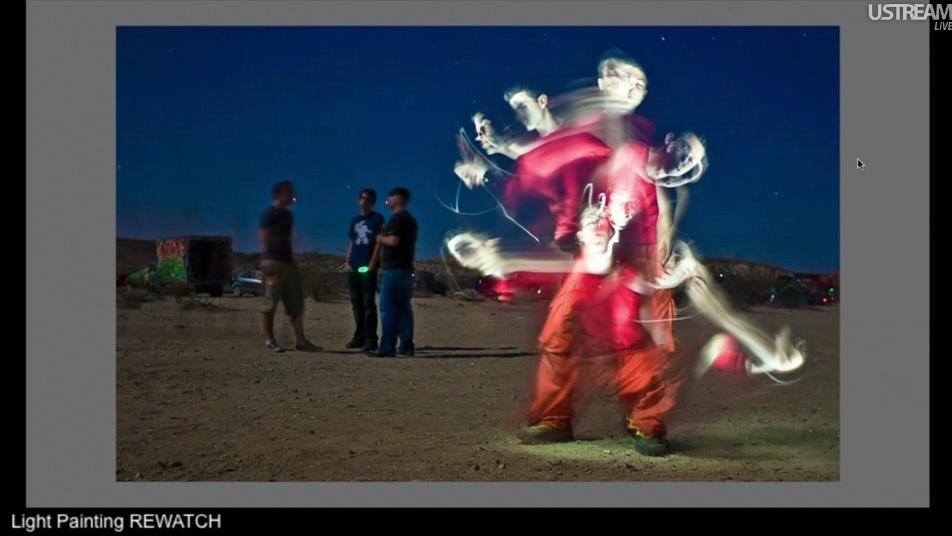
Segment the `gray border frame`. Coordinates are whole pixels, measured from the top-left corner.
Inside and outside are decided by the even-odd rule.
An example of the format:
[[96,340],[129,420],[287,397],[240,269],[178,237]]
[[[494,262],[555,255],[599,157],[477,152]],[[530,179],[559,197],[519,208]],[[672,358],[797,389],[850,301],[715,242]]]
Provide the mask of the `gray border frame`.
[[[495,1],[412,2],[394,1],[313,2],[107,1],[69,2],[27,1],[27,506],[32,507],[429,506],[927,506],[929,498],[929,193],[928,172],[929,34],[924,23],[868,21],[866,2],[774,1],[585,2]],[[124,25],[832,25],[841,27],[841,260],[843,301],[841,307],[841,481],[834,483],[116,483],[115,478],[115,307],[112,291],[115,247],[115,27]],[[883,434],[909,438],[897,454]],[[862,175],[854,169],[857,156],[868,164]],[[62,269],[63,259],[72,259],[68,276]]]

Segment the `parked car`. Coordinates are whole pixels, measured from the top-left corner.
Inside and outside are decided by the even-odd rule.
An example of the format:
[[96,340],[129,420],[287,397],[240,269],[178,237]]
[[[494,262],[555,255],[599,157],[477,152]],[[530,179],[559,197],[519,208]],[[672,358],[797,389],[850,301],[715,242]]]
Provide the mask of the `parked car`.
[[435,275],[434,273],[422,270],[417,270],[412,274],[413,280],[413,290],[415,294],[424,295],[434,294],[444,296],[448,293],[448,286]]
[[256,296],[264,294],[264,284],[261,272],[251,271],[242,271],[235,276],[231,284],[232,291],[235,296],[241,296],[245,294],[250,294]]
[[516,272],[503,279],[499,279],[489,276],[482,277],[475,283],[475,290],[484,297],[504,303],[515,303],[517,299],[530,301],[535,300],[547,300],[552,298],[558,291],[563,275],[559,274],[546,274],[523,272]]

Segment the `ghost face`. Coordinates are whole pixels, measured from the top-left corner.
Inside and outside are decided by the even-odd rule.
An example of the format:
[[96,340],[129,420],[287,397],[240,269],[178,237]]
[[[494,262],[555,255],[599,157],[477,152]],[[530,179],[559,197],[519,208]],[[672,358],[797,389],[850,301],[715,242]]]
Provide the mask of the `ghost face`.
[[698,137],[692,134],[684,134],[677,137],[670,133],[666,136],[662,155],[663,160],[660,172],[653,180],[657,185],[665,187],[678,187],[698,180],[703,170],[701,166],[706,155],[706,149]]
[[600,213],[584,214],[580,222],[580,229],[576,235],[583,250],[592,253],[605,253],[611,236],[611,228],[609,220]]
[[628,111],[633,111],[642,103],[647,93],[647,79],[643,70],[632,64],[619,61],[609,60],[602,67],[598,83],[599,89],[612,99],[622,102]]
[[535,99],[526,91],[520,91],[512,96],[509,100],[509,103],[516,115],[519,122],[523,124],[528,131],[533,131],[538,129],[542,125],[545,118],[545,112],[548,102],[548,97],[544,94]]

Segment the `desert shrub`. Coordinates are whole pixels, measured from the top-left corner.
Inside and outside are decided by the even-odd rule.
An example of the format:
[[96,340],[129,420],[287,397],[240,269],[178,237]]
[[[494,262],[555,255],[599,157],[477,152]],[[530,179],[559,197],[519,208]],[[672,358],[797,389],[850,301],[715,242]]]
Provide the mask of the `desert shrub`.
[[180,309],[186,311],[199,309],[212,312],[215,311],[228,311],[231,309],[222,308],[212,299],[207,299],[193,294],[188,296],[176,297],[175,301],[179,305]]
[[739,310],[744,310],[754,306],[768,303],[771,285],[771,281],[757,278],[748,278],[726,273],[723,277],[718,277],[715,281],[726,293],[732,305]]
[[335,272],[323,271],[311,266],[301,267],[302,284],[304,289],[305,295],[310,297],[316,301],[328,301],[346,296],[348,292],[347,274],[342,272]]
[[454,292],[450,295],[454,298],[461,301],[482,301],[483,297],[476,291],[472,289],[465,289],[461,291]]
[[125,287],[117,291],[117,300],[126,304],[134,304],[138,305],[149,302],[155,301],[156,295],[148,289],[143,288]]
[[172,281],[164,284],[160,287],[159,291],[161,295],[167,297],[182,298],[193,295],[191,287],[183,281]]

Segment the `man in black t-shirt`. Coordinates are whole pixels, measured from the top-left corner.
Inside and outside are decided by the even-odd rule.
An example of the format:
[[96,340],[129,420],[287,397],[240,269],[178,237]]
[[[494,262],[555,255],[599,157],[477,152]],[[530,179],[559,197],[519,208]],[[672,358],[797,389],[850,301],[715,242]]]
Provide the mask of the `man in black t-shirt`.
[[410,196],[409,190],[400,187],[392,189],[385,202],[394,212],[377,239],[378,244],[370,265],[375,268],[378,257],[382,271],[380,298],[380,313],[382,328],[382,334],[378,351],[369,353],[378,357],[395,357],[398,350],[396,346],[399,337],[399,354],[409,356],[414,355],[414,320],[411,305],[413,282],[415,247],[417,236],[417,222],[406,209]]
[[273,204],[263,213],[259,227],[258,237],[263,249],[263,258],[261,265],[266,285],[262,310],[264,330],[267,338],[266,347],[272,350],[280,351],[280,346],[274,338],[274,316],[279,303],[283,302],[285,310],[293,324],[296,340],[295,349],[305,351],[319,351],[305,336],[303,328],[304,304],[304,293],[300,273],[293,259],[292,240],[294,217],[288,208],[295,202],[293,186],[289,181],[283,181],[274,185],[272,189]]

